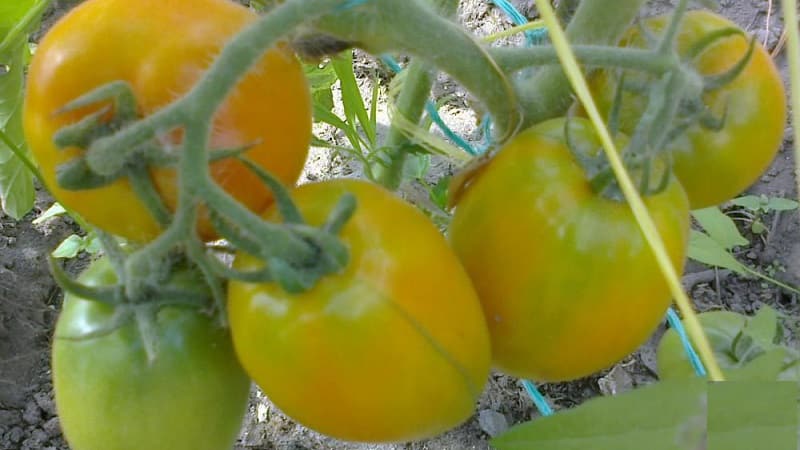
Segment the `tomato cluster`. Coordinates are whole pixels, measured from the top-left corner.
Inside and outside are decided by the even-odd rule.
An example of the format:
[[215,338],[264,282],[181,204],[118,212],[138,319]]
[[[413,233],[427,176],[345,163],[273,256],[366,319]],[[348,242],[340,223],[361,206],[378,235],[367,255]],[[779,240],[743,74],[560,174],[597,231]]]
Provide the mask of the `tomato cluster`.
[[[136,320],[120,322],[119,318],[148,308],[136,302],[110,305],[67,294],[53,343],[53,374],[57,405],[66,438],[75,449],[223,449],[233,444],[245,407],[251,378],[282,411],[312,429],[342,439],[375,442],[421,439],[446,431],[470,417],[492,364],[504,372],[541,381],[567,381],[607,368],[641,346],[662,319],[670,301],[670,292],[629,206],[594,183],[586,162],[598,160],[600,143],[588,120],[558,118],[521,132],[489,159],[460,180],[447,240],[422,212],[382,188],[366,181],[339,180],[303,185],[290,193],[307,226],[324,228],[332,210],[345,193],[354,196],[358,207],[337,235],[350,254],[345,270],[324,276],[306,292],[286,292],[279,283],[227,280],[228,330],[197,308],[159,307],[150,324],[157,339],[157,357],[151,359]],[[57,148],[53,138],[59,131],[110,105],[102,103],[65,112],[61,107],[95,87],[120,79],[130,84],[141,117],[149,116],[190,90],[232,36],[256,19],[255,14],[226,0],[87,0],[54,26],[40,44],[29,70],[24,117],[27,140],[53,196],[104,231],[138,242],[150,242],[163,230],[124,177],[94,189],[68,190],[56,181],[65,163],[87,154],[84,147]],[[766,52],[758,46],[734,81],[702,94],[708,111],[723,118],[715,131],[693,124],[650,163],[664,183],[644,199],[676,271],[683,270],[689,234],[689,208],[724,202],[753,182],[773,157],[782,134],[785,109],[783,86]],[[247,76],[239,82],[215,115],[209,142],[214,149],[246,148],[245,155],[287,185],[295,184],[305,161],[310,140],[310,94],[301,66],[286,45],[270,49]],[[259,177],[238,160],[230,158],[210,163],[212,177],[226,192],[268,222],[279,223],[283,212]],[[747,40],[732,32],[686,60],[709,78],[726,71],[748,54]],[[734,26],[709,12],[690,12],[678,34],[678,52],[686,56],[708,35]],[[150,167],[150,177],[167,208],[176,209],[178,179],[173,167]],[[619,121],[621,148],[645,109],[646,97],[625,93]],[[600,72],[591,79],[601,110],[611,112],[620,79],[612,72]],[[86,285],[106,288],[120,281],[107,258],[96,261],[80,278]],[[239,249],[232,267],[240,273],[263,273],[273,262]],[[156,139],[166,151],[181,147],[182,131],[165,129]],[[217,236],[210,220],[202,214],[195,227],[206,241]],[[634,28],[621,45],[644,46],[644,40]],[[645,25],[656,34],[663,29],[666,18],[653,18]]]

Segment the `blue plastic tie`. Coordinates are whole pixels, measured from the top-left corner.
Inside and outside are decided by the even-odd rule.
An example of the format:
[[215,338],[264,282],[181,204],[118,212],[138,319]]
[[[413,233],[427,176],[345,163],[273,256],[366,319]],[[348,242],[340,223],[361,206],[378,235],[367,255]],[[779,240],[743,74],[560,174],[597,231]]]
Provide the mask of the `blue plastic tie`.
[[538,389],[531,381],[527,380],[522,380],[523,386],[533,401],[535,405],[539,411],[543,416],[550,416],[554,414],[554,412],[548,402]]
[[[527,18],[520,13],[515,7],[506,0],[491,0],[494,4],[503,10],[516,25],[524,25],[528,23]],[[546,29],[542,28],[543,29],[527,30],[524,33],[529,45],[537,45],[543,42],[547,35]]]
[[697,375],[700,376],[705,377],[707,373],[703,364],[691,343],[684,327],[679,317],[673,308],[669,307],[667,314],[667,319],[670,325],[678,334],[682,343],[684,350],[688,357]]
[[[453,141],[456,145],[471,155],[477,155],[476,150],[466,141],[454,132],[446,125],[438,112],[436,105],[432,100],[426,100],[425,109],[429,116],[446,137]],[[396,73],[400,73],[403,69],[395,59],[389,55],[382,55],[381,59],[390,69]]]

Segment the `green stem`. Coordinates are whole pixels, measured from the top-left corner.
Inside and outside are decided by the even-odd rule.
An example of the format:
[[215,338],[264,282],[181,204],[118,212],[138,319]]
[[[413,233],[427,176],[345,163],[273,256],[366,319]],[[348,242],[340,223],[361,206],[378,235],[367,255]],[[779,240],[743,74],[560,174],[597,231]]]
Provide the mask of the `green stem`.
[[[433,83],[433,74],[428,65],[421,61],[416,60],[412,62],[406,70],[406,77],[401,94],[397,98],[396,105],[397,109],[395,113],[411,123],[418,123],[421,117]],[[377,164],[372,168],[377,182],[392,190],[398,188],[402,180],[403,167],[406,160],[407,153],[404,149],[409,141],[406,135],[396,123],[398,119],[394,118],[384,145],[389,161],[388,165]]]
[[[615,0],[612,7],[608,0],[583,0],[580,4],[567,28],[567,36],[571,45],[583,44],[602,45],[615,45],[635,18],[646,0]],[[531,77],[518,82],[516,87],[524,114],[522,126],[526,127],[547,119],[563,115],[573,102],[571,86],[560,66],[543,67]]]
[[40,0],[29,9],[26,13],[8,32],[0,43],[0,55],[6,54],[11,48],[15,47],[24,36],[26,36],[32,24],[40,19],[44,11],[50,4],[53,0]]
[[213,183],[208,183],[201,192],[201,196],[206,200],[209,207],[214,209],[218,214],[236,224],[243,229],[247,231],[249,235],[261,243],[262,250],[269,253],[258,256],[266,257],[280,257],[288,261],[303,261],[314,256],[314,251],[307,242],[300,238],[287,227],[278,224],[266,222],[233,199],[223,190]]
[[789,293],[800,295],[800,289],[797,288],[773,278],[772,278],[767,275],[763,274],[756,270],[751,268],[746,265],[742,265],[745,271],[751,274],[756,277],[760,278],[773,284],[785,290]]
[[[657,53],[650,50],[590,45],[580,45],[572,47],[578,61],[582,64],[593,67],[608,67],[638,70],[654,74],[662,74],[675,67],[676,63],[670,56]],[[512,73],[533,66],[560,65],[556,51],[552,46],[538,46],[526,48],[493,48],[488,51],[505,73]]]
[[787,42],[787,50],[791,83],[791,105],[792,123],[794,134],[795,176],[798,188],[798,193],[800,193],[800,137],[800,95],[800,32],[795,24],[798,24],[797,0],[783,0],[782,3],[784,14],[784,23],[786,24]]
[[[316,24],[320,30],[344,40],[356,43],[371,53],[380,54],[395,51],[405,52],[446,72],[484,103],[492,116],[498,136],[497,141],[502,142],[513,135],[519,127],[521,117],[513,89],[508,79],[487,53],[486,49],[459,25],[439,15],[422,0],[373,0],[358,7],[333,15],[326,16]],[[360,26],[354,27],[353,22]]]
[[4,130],[0,129],[0,139],[3,143],[29,170],[35,177],[41,181],[43,180],[41,173],[33,162],[28,156],[26,152],[14,143],[7,135]]
[[[406,70],[403,89],[396,101],[396,114],[411,123],[419,123],[421,118],[433,84],[434,76],[429,66],[423,62],[414,60]],[[389,161],[388,166],[378,164],[371,169],[374,175],[374,179],[384,186],[393,190],[400,186],[402,179],[403,168],[407,157],[406,146],[410,141],[397,122],[394,118],[384,145]],[[433,6],[445,17],[451,17],[457,13],[459,2],[455,0],[433,0]]]

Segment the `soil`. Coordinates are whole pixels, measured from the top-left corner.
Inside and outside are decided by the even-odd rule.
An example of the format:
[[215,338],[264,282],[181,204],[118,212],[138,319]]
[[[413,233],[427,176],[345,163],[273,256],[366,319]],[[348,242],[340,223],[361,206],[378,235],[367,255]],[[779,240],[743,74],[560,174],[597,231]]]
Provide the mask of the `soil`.
[[[19,222],[0,215],[0,450],[60,450],[68,448],[61,435],[52,396],[49,367],[50,340],[62,294],[49,274],[47,255],[59,242],[79,229],[67,218],[57,218],[37,226],[31,222],[53,202],[46,192],[40,189],[35,209]],[[491,377],[471,419],[460,427],[432,440],[408,444],[376,445],[351,444],[333,440],[306,429],[284,416],[254,386],[248,412],[236,450],[255,449],[487,449],[489,438],[516,424],[535,419],[539,414],[518,380],[495,372]],[[772,285],[690,263],[684,282],[699,310],[728,310],[751,313],[768,304],[790,318],[800,317],[800,298]],[[663,326],[640,351],[606,372],[570,383],[546,384],[539,386],[556,411],[573,407],[592,397],[618,393],[655,381],[654,345],[664,330]],[[776,269],[775,277],[796,286],[800,284],[800,217],[794,212],[767,215],[764,220],[770,230],[763,236],[749,236],[752,245],[741,252],[740,258],[756,268]],[[774,48],[778,43],[782,28],[778,2],[767,27],[767,1],[722,0],[722,13]],[[783,147],[771,168],[749,192],[773,196],[797,198],[791,135],[788,125]],[[466,94],[442,77],[435,90],[437,96],[456,94],[443,109],[445,119],[457,133],[476,140],[475,113],[467,109]],[[462,0],[461,20],[478,34],[488,34],[508,26],[508,21],[500,10],[483,0]],[[358,165],[316,148],[305,175],[307,180],[359,174]],[[413,201],[424,198],[419,184],[410,183],[402,187],[402,194]],[[72,0],[56,1],[45,25],[77,2]],[[67,263],[67,270],[76,274],[86,263],[86,258],[78,258]],[[651,1],[648,13],[657,12],[669,7],[670,1]],[[436,162],[434,173],[438,175],[454,170],[448,163]],[[530,15],[536,15],[531,1],[516,0]],[[343,138],[328,130],[318,129],[323,138],[335,140]],[[779,55],[776,60],[785,76],[787,71],[785,55]],[[374,68],[374,60],[362,57],[357,64]]]

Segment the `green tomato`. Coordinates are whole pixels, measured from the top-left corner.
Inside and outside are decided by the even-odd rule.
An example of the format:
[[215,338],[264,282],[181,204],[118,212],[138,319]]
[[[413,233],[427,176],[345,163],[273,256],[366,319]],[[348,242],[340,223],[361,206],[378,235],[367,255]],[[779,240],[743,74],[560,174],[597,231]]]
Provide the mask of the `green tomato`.
[[[236,359],[229,334],[210,318],[193,310],[165,306],[158,314],[156,323],[158,351],[156,359],[149,362],[135,322],[131,322],[106,335],[84,339],[79,337],[106,328],[112,319],[116,308],[67,294],[56,326],[52,356],[52,369],[56,406],[64,434],[72,450],[225,450],[231,448],[237,436],[247,404],[250,381]],[[106,258],[95,261],[79,278],[86,285],[105,286],[116,283],[117,277]]]

